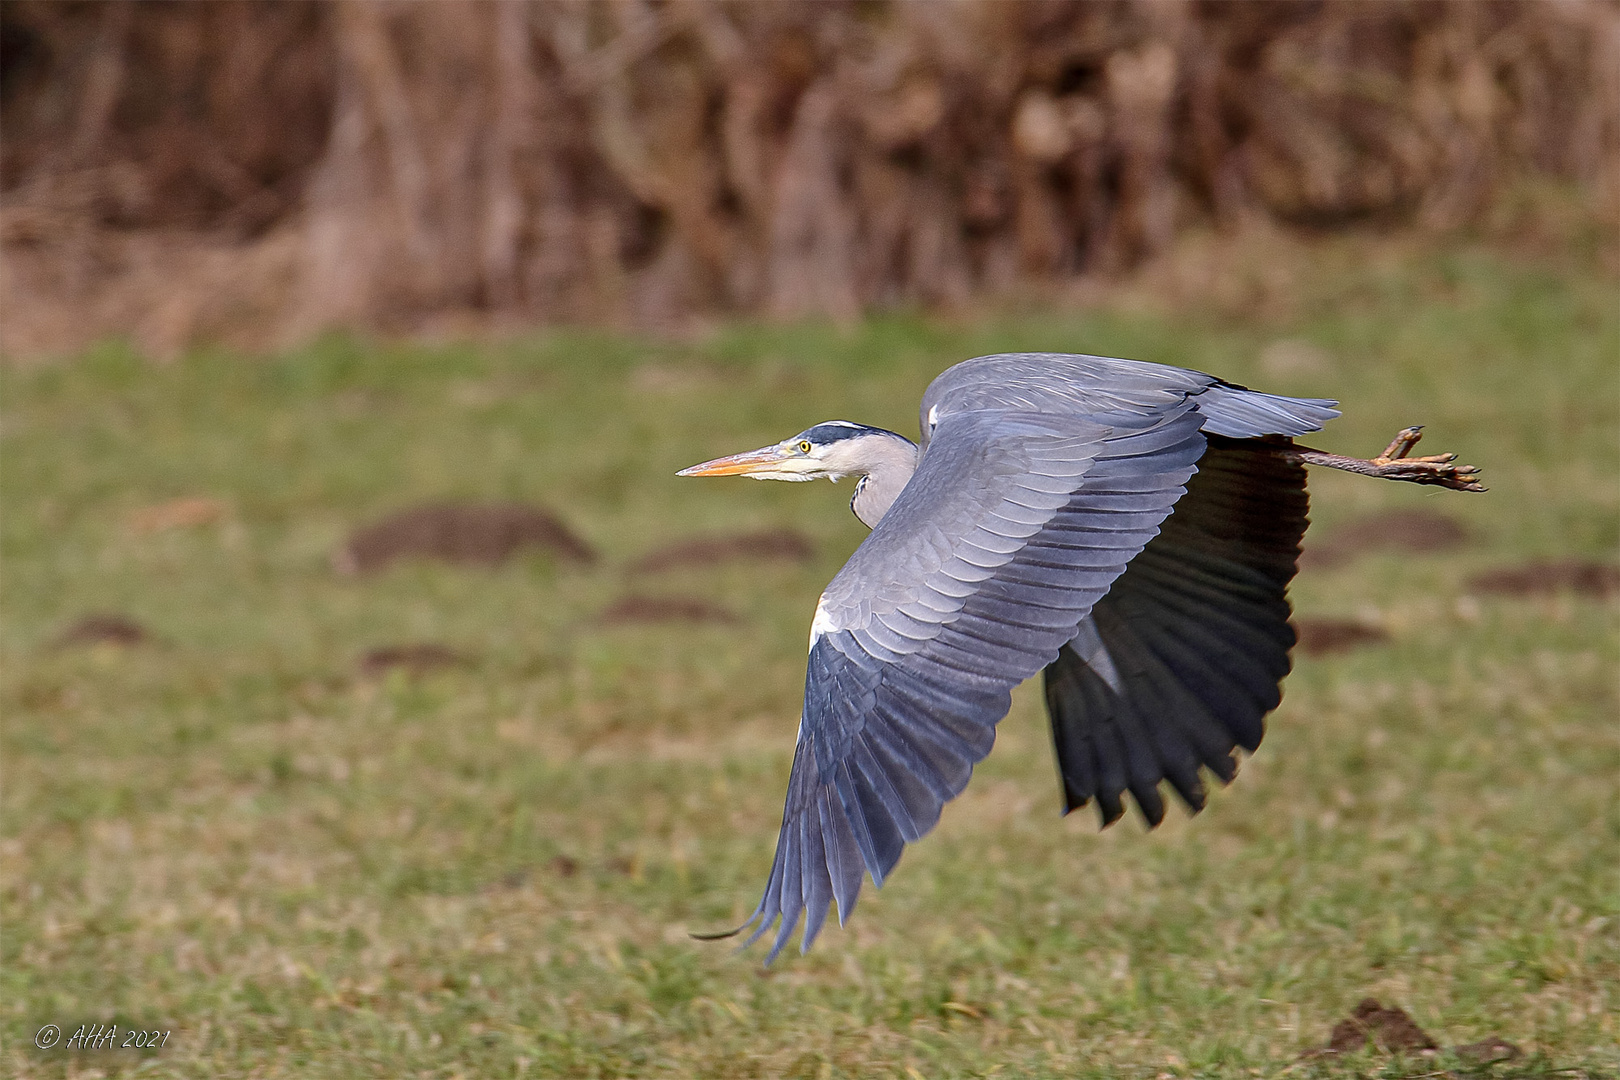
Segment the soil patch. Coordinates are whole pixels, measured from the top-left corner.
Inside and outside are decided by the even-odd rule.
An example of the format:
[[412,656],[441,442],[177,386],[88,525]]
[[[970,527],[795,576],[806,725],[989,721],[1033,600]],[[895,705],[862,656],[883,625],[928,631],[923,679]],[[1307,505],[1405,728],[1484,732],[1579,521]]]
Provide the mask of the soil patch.
[[[1349,1016],[1335,1024],[1326,1047],[1308,1052],[1303,1056],[1308,1059],[1360,1052],[1369,1046],[1385,1053],[1433,1052],[1440,1048],[1435,1041],[1400,1007],[1385,1008],[1377,999],[1367,998],[1360,1002]],[[1481,1067],[1519,1060],[1524,1057],[1523,1049],[1497,1036],[1492,1036],[1478,1042],[1454,1047],[1451,1052],[1469,1066]]]
[[568,856],[558,854],[548,861],[547,868],[554,876],[565,878],[570,878],[576,875],[580,867],[576,860]]
[[433,503],[406,509],[352,533],[346,544],[333,556],[334,567],[343,574],[372,572],[402,558],[412,557],[434,559],[451,563],[490,566],[501,564],[520,549],[533,547],[547,551],[568,562],[592,563],[596,553],[554,515],[539,507],[518,503],[477,504]]
[[1365,516],[1339,526],[1319,542],[1307,540],[1299,562],[1302,567],[1329,568],[1346,564],[1363,554],[1380,551],[1396,551],[1434,553],[1455,549],[1466,544],[1470,539],[1468,531],[1454,519],[1432,511],[1420,509],[1400,509]]
[[807,561],[814,556],[814,547],[804,535],[792,530],[771,530],[728,536],[695,537],[651,552],[639,559],[631,568],[635,573],[649,573],[687,567],[706,567],[738,561]]
[[1383,643],[1390,639],[1389,633],[1379,626],[1352,620],[1324,618],[1296,618],[1292,621],[1298,637],[1297,647],[1303,654],[1315,656],[1345,652],[1359,647]]
[[468,665],[472,660],[467,656],[439,643],[415,643],[375,648],[365,653],[357,663],[361,673],[369,677],[378,677],[395,668],[404,669],[412,675],[418,675],[437,670]]
[[727,625],[738,625],[742,620],[731,611],[702,599],[686,597],[663,597],[627,596],[614,603],[601,614],[600,621],[607,625],[619,625],[645,623],[707,623]]
[[84,616],[61,633],[54,641],[54,647],[63,648],[101,644],[112,644],[127,646],[152,643],[156,640],[152,634],[140,624],[126,616],[114,613],[97,613]]
[[1515,596],[1545,595],[1564,591],[1605,598],[1620,592],[1620,566],[1579,560],[1554,561],[1533,561],[1513,567],[1506,567],[1484,572],[1470,579],[1468,585],[1471,590],[1482,593]]
[[1399,1007],[1385,1008],[1376,999],[1368,998],[1359,1003],[1350,1016],[1334,1025],[1327,1050],[1337,1053],[1349,1053],[1363,1049],[1369,1042],[1385,1052],[1402,1052],[1437,1049],[1437,1043]]

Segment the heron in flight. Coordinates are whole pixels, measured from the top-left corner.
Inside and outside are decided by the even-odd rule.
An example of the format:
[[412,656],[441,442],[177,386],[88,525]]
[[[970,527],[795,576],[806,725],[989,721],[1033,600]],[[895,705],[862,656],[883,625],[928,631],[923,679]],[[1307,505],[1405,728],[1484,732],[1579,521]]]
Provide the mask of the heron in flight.
[[1206,802],[1202,769],[1228,783],[1236,773],[1235,748],[1252,753],[1262,741],[1264,716],[1278,705],[1295,638],[1287,595],[1307,523],[1306,464],[1461,490],[1481,490],[1475,467],[1455,464],[1453,455],[1410,457],[1420,429],[1407,428],[1375,459],[1355,459],[1303,447],[1292,440],[1339,416],[1333,401],[1271,396],[1188,369],[1094,356],[1040,353],[984,356],[955,365],[935,379],[921,399],[920,444],[884,429],[843,421],[823,422],[775,445],[698,464],[677,474],[800,481],[856,477],[851,509],[871,531],[820,597],[811,626],[804,705],[777,848],[763,898],[744,926],[754,941],[780,921],[766,963],[775,959],[805,915],[801,952],[809,950],[835,901],[841,926],[853,911],[865,871],[880,888],[907,845],[927,834],[991,748],[1013,687],[1042,670],[1066,813],[1095,800],[1104,827],[1121,817],[1127,791],[1150,828],[1164,817],[1163,780],[1194,813]]

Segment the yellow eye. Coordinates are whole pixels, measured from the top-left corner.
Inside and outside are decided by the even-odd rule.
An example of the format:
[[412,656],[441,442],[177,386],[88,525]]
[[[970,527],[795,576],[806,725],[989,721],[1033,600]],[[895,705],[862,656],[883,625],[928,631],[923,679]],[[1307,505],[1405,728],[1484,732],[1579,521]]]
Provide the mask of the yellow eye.
[[812,448],[812,444],[808,441],[801,440],[798,445],[798,449],[801,453],[808,454]]

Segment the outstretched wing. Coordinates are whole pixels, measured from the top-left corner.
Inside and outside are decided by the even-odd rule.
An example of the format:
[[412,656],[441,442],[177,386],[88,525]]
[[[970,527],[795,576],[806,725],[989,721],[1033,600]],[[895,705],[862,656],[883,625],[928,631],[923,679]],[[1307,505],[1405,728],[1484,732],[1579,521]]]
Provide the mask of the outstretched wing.
[[807,914],[801,952],[813,942],[834,900],[842,923],[855,907],[864,868],[880,886],[907,844],[928,832],[992,746],[995,726],[1009,709],[1011,688],[1052,662],[1087,613],[1153,536],[1180,495],[1206,445],[1201,417],[1184,391],[1179,400],[1085,415],[1002,408],[956,412],[940,418],[910,484],[824,593],[813,624],[804,709],[777,851],[750,943],[780,921],[769,959],[783,948],[802,912]]
[[1201,766],[1228,783],[1235,773],[1234,749],[1256,750],[1263,735],[1263,717],[1280,703],[1280,682],[1290,669],[1289,652],[1295,641],[1287,595],[1309,518],[1304,465],[1263,442],[1214,437],[1169,518],[1082,623],[1077,636],[1045,671],[1045,689],[1067,812],[1095,798],[1105,827],[1123,814],[1122,794],[1128,789],[1149,825],[1158,825],[1165,811],[1158,787],[1166,779],[1195,813],[1205,805]]

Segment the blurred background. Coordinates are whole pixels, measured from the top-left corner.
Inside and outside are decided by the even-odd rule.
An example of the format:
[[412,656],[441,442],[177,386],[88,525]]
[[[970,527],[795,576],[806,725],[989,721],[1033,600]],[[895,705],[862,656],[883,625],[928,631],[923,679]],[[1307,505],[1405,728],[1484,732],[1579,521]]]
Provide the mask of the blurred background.
[[[0,1075],[32,1077],[889,1077],[1620,1076],[1620,189],[1620,2],[1172,2],[57,3],[0,1],[0,923]],[[1407,424],[1428,424],[1422,448],[1484,467],[1485,495],[1312,472],[1312,523],[1291,595],[1301,642],[1262,747],[1196,819],[1175,811],[1154,831],[1061,807],[1039,683],[1022,686],[972,784],[848,923],[773,968],[687,933],[741,923],[768,874],[803,696],[805,633],[821,591],[865,534],[842,486],[676,479],[675,470],[840,417],[912,433],[923,387],[964,357],[1023,349],[1085,352],[1180,364],[1277,393],[1341,399],[1344,412],[1312,445],[1367,456]],[[36,1048],[43,1024],[170,1033],[160,1049]]]
[[1242,229],[1268,223],[1296,230],[1504,228],[1537,182],[1561,183],[1611,247],[1620,209],[1620,8],[1606,0],[1406,2],[1367,0],[847,3],[121,3],[14,0],[3,8],[0,172],[6,317],[0,342],[9,353],[63,352],[111,333],[161,356],[207,340],[254,348],[283,346],[333,327],[388,331],[561,322],[666,328],[716,314],[852,318],[873,308],[958,306],[981,297],[1057,296],[1072,283],[1114,280],[1168,249],[1190,228]]

